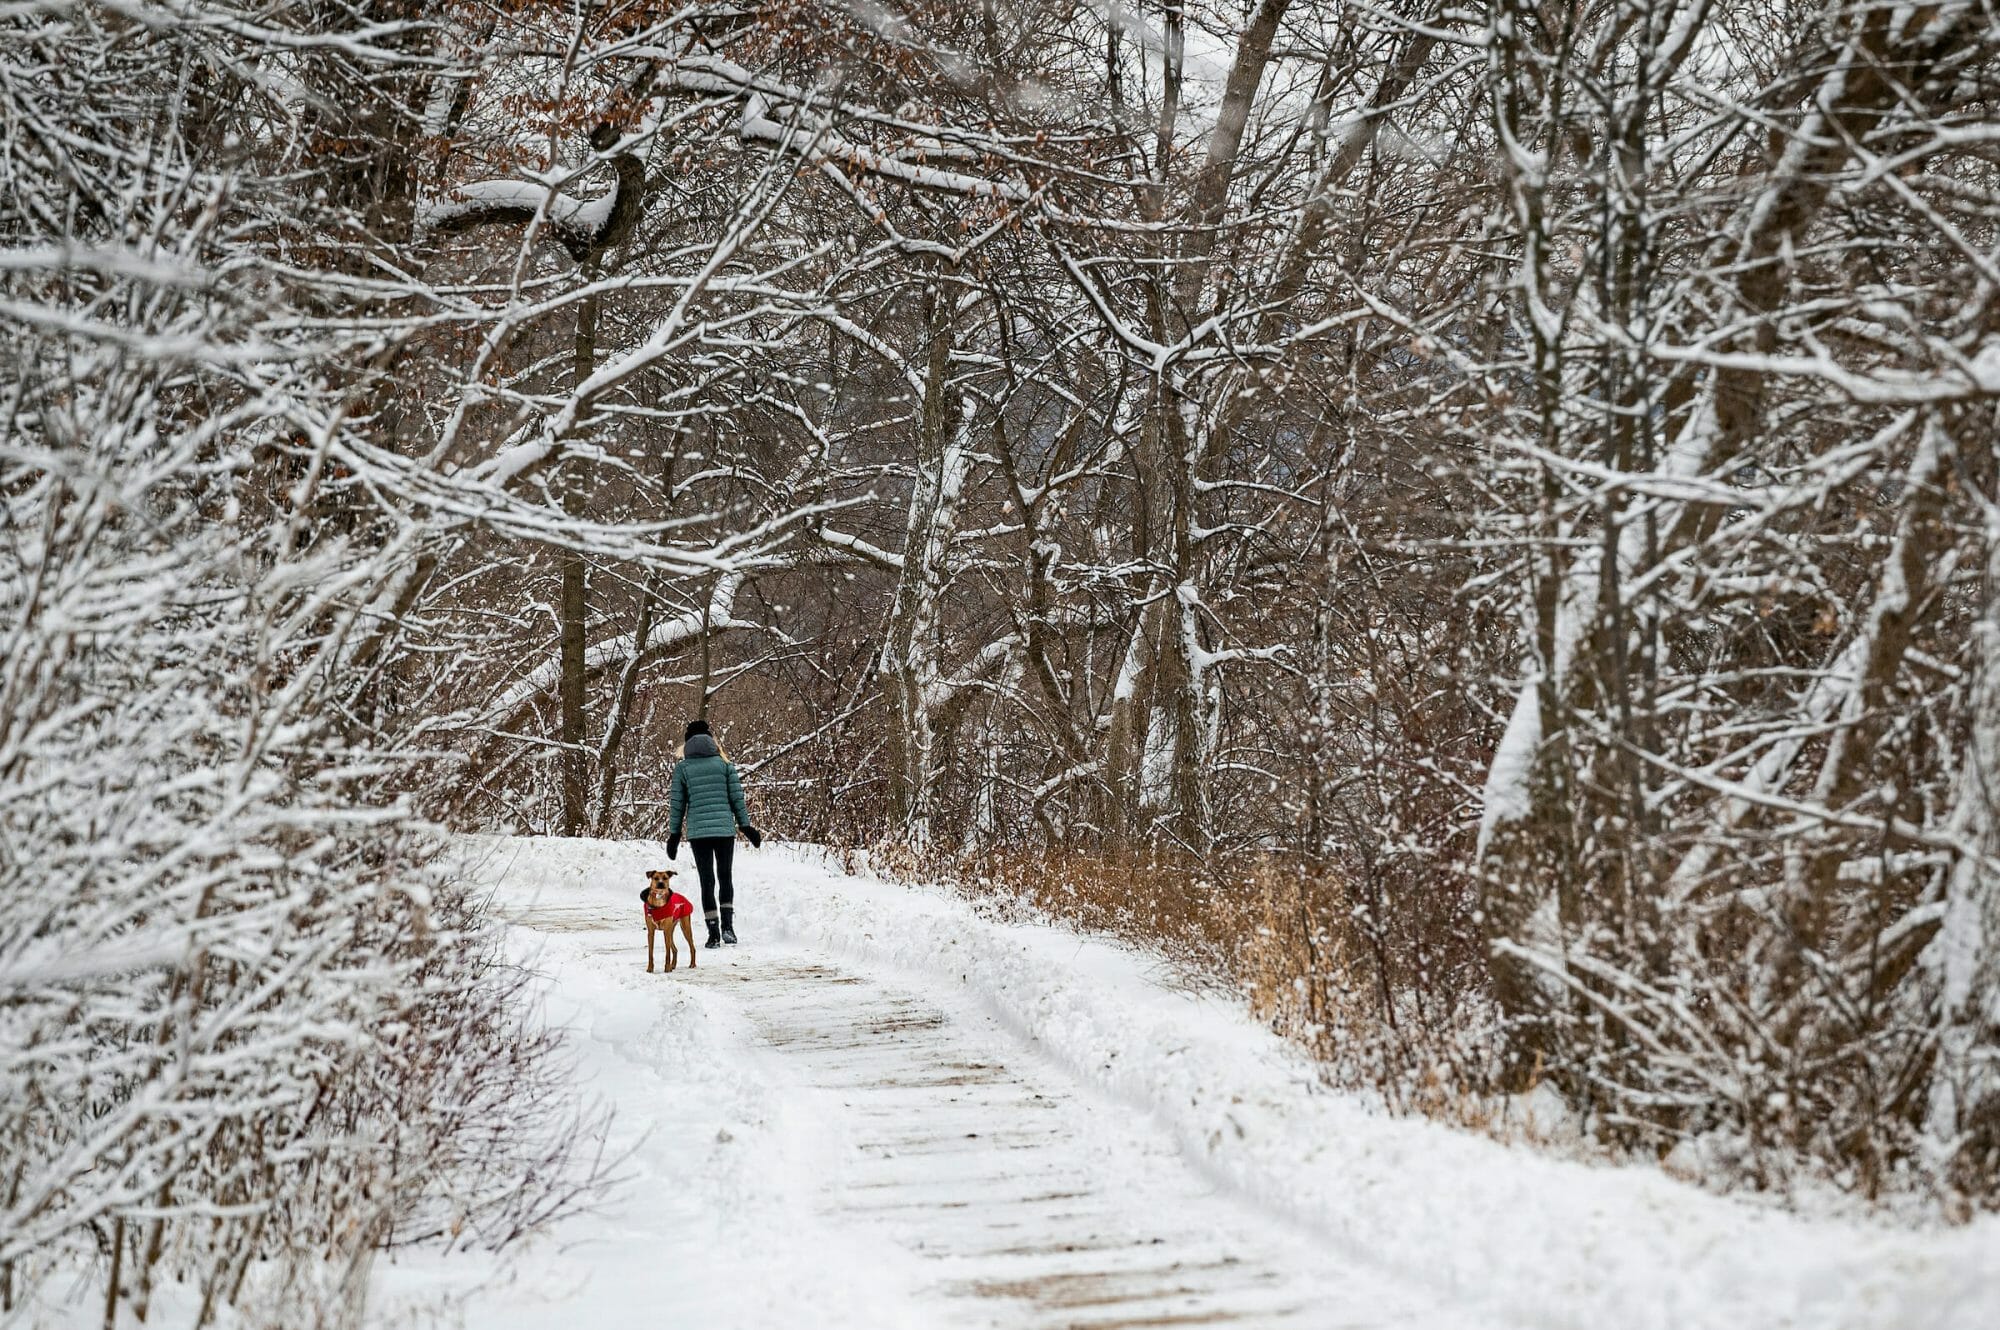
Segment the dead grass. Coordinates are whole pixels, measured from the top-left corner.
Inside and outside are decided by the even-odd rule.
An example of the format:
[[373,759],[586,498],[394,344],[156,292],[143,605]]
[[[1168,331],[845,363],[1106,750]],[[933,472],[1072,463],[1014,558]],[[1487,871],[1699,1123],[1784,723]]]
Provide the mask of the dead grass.
[[1004,919],[1047,919],[1144,948],[1167,959],[1181,983],[1240,995],[1264,1025],[1300,1045],[1321,1067],[1326,1083],[1372,1095],[1389,1107],[1501,1135],[1492,1088],[1492,1041],[1480,1033],[1490,1022],[1481,1003],[1424,1001],[1377,959],[1383,952],[1354,926],[1352,902],[1341,881],[1274,858],[1257,862],[1240,880],[1220,881],[1201,863],[1169,854],[1116,850],[1094,853],[1039,848],[959,857],[891,849],[876,856],[875,867],[903,880],[947,883],[966,895],[981,912]]

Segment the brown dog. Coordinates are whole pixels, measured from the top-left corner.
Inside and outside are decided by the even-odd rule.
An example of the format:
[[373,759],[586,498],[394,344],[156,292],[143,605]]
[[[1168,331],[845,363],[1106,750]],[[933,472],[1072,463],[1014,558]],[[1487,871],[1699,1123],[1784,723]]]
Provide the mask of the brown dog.
[[649,974],[654,971],[654,938],[656,933],[664,935],[667,949],[664,970],[670,973],[678,967],[677,949],[673,931],[676,921],[688,943],[690,969],[696,967],[696,951],[691,928],[692,902],[686,897],[674,891],[671,882],[675,870],[651,870],[647,872],[648,886],[641,894],[643,916],[646,929]]

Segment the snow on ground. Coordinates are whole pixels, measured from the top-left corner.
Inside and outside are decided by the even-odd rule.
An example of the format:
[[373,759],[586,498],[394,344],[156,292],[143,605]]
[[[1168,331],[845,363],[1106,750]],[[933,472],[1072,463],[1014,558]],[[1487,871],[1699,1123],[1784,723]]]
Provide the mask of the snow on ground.
[[1962,1330],[2000,1325],[2000,1220],[1925,1232],[1803,1218],[1706,1194],[1654,1171],[1566,1162],[1423,1121],[1388,1117],[1318,1086],[1309,1064],[1232,1003],[1170,987],[1144,954],[1057,929],[987,922],[951,894],[848,876],[809,849],[738,853],[740,944],[673,975],[645,973],[636,897],[644,869],[664,862],[656,844],[482,838],[466,843],[467,871],[490,883],[516,949],[540,971],[550,1018],[574,1032],[580,1077],[617,1108],[612,1146],[630,1150],[625,1183],[604,1205],[501,1259],[408,1257],[379,1268],[372,1323],[418,1320],[504,1330],[639,1315],[708,1326],[1099,1326],[1172,1323],[1557,1327]]

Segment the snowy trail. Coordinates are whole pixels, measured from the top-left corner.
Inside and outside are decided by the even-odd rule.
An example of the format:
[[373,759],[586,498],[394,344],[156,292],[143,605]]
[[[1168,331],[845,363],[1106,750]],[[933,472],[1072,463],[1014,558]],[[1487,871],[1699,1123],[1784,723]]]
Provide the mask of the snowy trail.
[[2000,1322],[2000,1223],[1921,1232],[1797,1216],[1707,1195],[1645,1168],[1588,1167],[1419,1121],[1391,1118],[1318,1088],[1310,1068],[1231,1003],[1173,988],[1146,956],[1051,928],[992,922],[949,895],[848,876],[805,850],[739,856],[742,946],[704,953],[694,972],[646,973],[636,890],[662,851],[646,843],[495,839],[468,843],[466,872],[489,884],[516,954],[536,973],[550,1020],[571,1032],[578,1082],[616,1110],[605,1148],[622,1158],[620,1184],[602,1206],[502,1255],[404,1256],[378,1267],[368,1324],[616,1330],[636,1322],[719,1327],[963,1327],[974,1330],[1164,1326],[1620,1330],[1985,1330]]
[[[729,1326],[905,1325],[1041,1330],[1155,1326],[1307,1327],[1470,1326],[1426,1296],[1332,1261],[1293,1226],[1220,1195],[1164,1132],[1066,1075],[972,1002],[923,976],[844,964],[814,948],[752,939],[672,974],[644,972],[634,907],[535,904],[503,907],[523,948],[550,976],[552,1011],[589,1038],[592,1078],[629,1116],[654,1116],[631,1161],[636,1174],[609,1234],[596,1216],[576,1247],[536,1250],[494,1287],[473,1292],[461,1311],[468,1326],[582,1324],[654,1310],[677,1323]],[[435,1271],[422,1264],[389,1277],[391,1289],[421,1290]],[[744,1156],[773,1185],[759,1188],[731,1175]],[[672,1243],[672,1260],[645,1254],[647,1230]],[[721,1104],[725,1120],[712,1130],[690,1120]],[[632,1018],[649,1006],[669,1018],[665,1026]],[[717,1258],[704,1235],[731,1247]]]
[[731,953],[729,966],[704,978],[744,1009],[763,1043],[797,1080],[827,1097],[822,1127],[842,1146],[813,1203],[828,1220],[867,1226],[932,1265],[925,1296],[955,1323],[1039,1328],[1230,1324],[1243,1327],[1438,1324],[1438,1308],[1329,1261],[1286,1228],[1224,1200],[1193,1171],[1169,1138],[1040,1064],[993,1020],[961,1012],[911,984],[843,970],[810,950]]

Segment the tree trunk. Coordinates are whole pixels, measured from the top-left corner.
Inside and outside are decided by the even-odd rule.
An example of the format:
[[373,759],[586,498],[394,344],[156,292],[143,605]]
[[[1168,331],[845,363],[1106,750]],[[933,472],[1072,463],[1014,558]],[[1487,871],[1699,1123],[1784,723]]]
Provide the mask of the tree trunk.
[[934,780],[932,716],[933,696],[939,676],[936,643],[939,601],[947,577],[946,560],[955,530],[959,497],[968,467],[964,435],[969,425],[950,386],[953,298],[942,264],[931,289],[928,313],[929,343],[916,472],[909,507],[902,566],[881,660],[884,690],[890,705],[889,766],[891,807],[906,837],[920,845],[928,838]]
[[[597,833],[601,836],[611,835],[616,771],[615,754],[622,741],[636,694],[637,683],[645,657],[651,630],[658,578],[649,577],[642,592],[635,626],[633,652],[621,676],[617,696],[606,726],[604,739],[598,754],[599,779]],[[707,611],[704,615],[704,652],[707,641]]]
[[[1952,820],[1960,848],[1948,882],[1943,923],[1925,958],[1938,987],[1938,1049],[1927,1114],[1928,1135],[1952,1171],[1977,1171],[1981,1154],[1989,1161],[2000,1151],[2000,1020],[1995,1020],[1992,995],[2000,989],[2000,500],[1986,509],[1985,611],[1974,627],[1974,672],[1969,691],[1971,722]],[[1975,1177],[1954,1180],[1970,1189]]]
[[[586,825],[589,782],[589,756],[586,750],[586,621],[588,610],[586,567],[581,555],[565,548],[560,555],[561,583],[559,605],[561,680],[559,690],[561,758],[561,835],[578,836]],[[573,357],[573,383],[580,387],[588,380],[595,363],[598,298],[593,294],[579,303]],[[573,477],[563,490],[566,510],[576,516],[584,500],[580,483]],[[595,280],[595,266],[587,270],[587,279]]]

